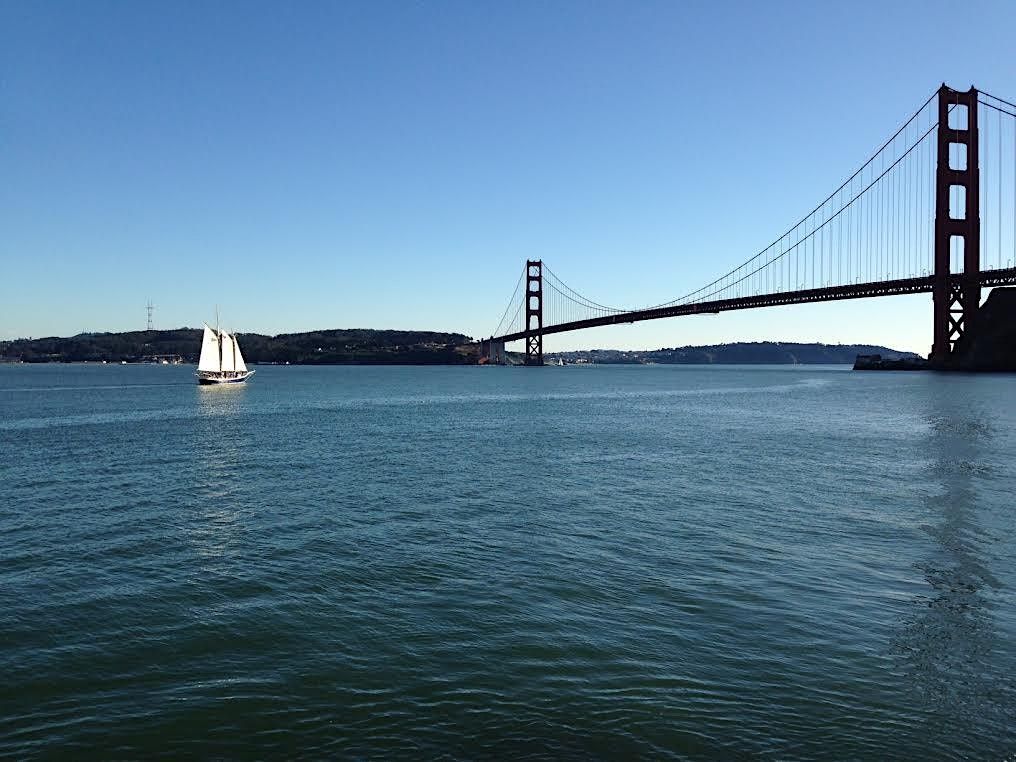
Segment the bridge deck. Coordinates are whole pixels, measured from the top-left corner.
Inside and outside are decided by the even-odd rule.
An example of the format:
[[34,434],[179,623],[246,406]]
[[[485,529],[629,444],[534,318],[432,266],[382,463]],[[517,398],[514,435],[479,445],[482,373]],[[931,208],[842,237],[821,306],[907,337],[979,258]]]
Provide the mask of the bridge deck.
[[[933,292],[934,276],[923,276],[918,278],[845,285],[780,293],[765,294],[731,299],[692,303],[632,311],[546,326],[542,330],[543,335],[565,332],[594,327],[697,314],[713,314],[726,311],[816,302]],[[980,272],[980,283],[982,287],[991,287],[1016,284],[1016,268],[995,269]],[[509,342],[524,339],[528,332],[523,331],[492,338],[496,341]],[[961,274],[950,276],[953,281],[963,280]]]

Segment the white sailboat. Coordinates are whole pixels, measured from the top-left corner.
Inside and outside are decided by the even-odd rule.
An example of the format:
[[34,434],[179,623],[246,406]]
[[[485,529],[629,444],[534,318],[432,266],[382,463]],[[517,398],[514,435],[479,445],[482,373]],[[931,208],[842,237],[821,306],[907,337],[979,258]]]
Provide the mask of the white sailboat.
[[213,329],[205,324],[197,374],[198,384],[219,384],[242,383],[256,372],[247,368],[235,336],[217,328]]

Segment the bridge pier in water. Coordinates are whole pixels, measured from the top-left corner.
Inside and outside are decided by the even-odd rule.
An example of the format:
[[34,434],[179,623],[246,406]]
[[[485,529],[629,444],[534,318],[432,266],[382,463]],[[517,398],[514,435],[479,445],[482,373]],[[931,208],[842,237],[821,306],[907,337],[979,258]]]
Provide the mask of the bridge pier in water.
[[542,260],[527,260],[526,267],[526,302],[525,309],[526,315],[525,340],[526,356],[525,365],[530,366],[543,366],[543,289]]
[[[933,306],[933,345],[930,359],[936,367],[949,366],[957,342],[965,335],[972,337],[976,330],[981,291],[980,278],[980,173],[978,119],[978,91],[972,87],[966,92],[955,91],[943,84],[938,93],[938,111]],[[951,273],[953,241],[963,248],[963,273],[957,278]],[[954,217],[951,202],[952,188],[962,188],[965,198],[961,216]],[[966,117],[958,128],[949,126],[949,114],[958,107],[965,107]],[[954,167],[951,160],[954,153],[958,159],[965,154],[965,161]],[[952,151],[953,146],[963,146],[963,150]]]
[[486,360],[488,364],[505,365],[507,362],[504,341],[497,340],[493,338],[480,340],[480,350],[479,355]]

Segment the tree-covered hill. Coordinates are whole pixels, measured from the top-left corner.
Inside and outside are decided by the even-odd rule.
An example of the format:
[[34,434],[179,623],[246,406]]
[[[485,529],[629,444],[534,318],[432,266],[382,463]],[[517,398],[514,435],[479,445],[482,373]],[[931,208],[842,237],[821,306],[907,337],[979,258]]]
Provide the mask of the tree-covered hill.
[[[356,329],[334,329],[270,336],[252,333],[237,335],[247,363],[334,364],[471,364],[476,362],[475,348],[469,348],[470,338],[462,334],[419,331]],[[607,363],[707,364],[773,364],[852,363],[858,354],[881,354],[884,358],[917,357],[910,353],[869,345],[841,345],[759,342],[670,348],[642,351],[614,350],[590,350],[546,354],[547,361]],[[65,338],[22,339],[0,343],[0,362],[22,361],[27,362],[139,362],[178,358],[196,364],[201,342],[201,329],[182,328],[177,330],[116,333],[85,333]],[[521,356],[512,355],[516,362],[521,362]]]
[[858,354],[879,354],[888,359],[907,358],[917,358],[916,354],[873,345],[830,345],[818,343],[758,342],[750,343],[741,342],[728,344],[701,346],[691,346],[639,351],[611,350],[595,350],[547,354],[549,360],[560,358],[566,362],[587,362],[601,364],[636,364],[640,363],[671,364],[852,364]]
[[[248,363],[337,364],[462,364],[476,361],[464,346],[471,340],[462,334],[421,331],[354,329],[337,329],[269,336],[258,334],[238,334],[239,343]],[[201,329],[182,328],[174,330],[115,333],[85,333],[65,338],[53,337],[0,342],[0,361],[49,362],[118,361],[138,362],[178,357],[187,362],[196,362],[200,351]]]

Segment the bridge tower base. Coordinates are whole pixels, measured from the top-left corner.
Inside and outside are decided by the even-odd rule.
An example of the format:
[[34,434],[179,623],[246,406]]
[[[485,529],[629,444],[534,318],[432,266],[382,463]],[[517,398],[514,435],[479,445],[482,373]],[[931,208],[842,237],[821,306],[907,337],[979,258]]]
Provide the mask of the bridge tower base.
[[542,291],[542,260],[527,260],[526,267],[526,322],[525,333],[526,356],[525,365],[530,366],[543,366],[542,329],[543,318]]
[[507,361],[505,350],[505,342],[494,340],[492,336],[490,339],[481,339],[479,343],[479,355],[481,364],[485,362],[489,364],[506,365]]
[[[980,282],[980,211],[978,113],[978,93],[975,87],[966,92],[955,91],[943,84],[938,93],[938,125],[934,259],[935,263],[933,294],[933,345],[930,359],[934,367],[948,367],[954,358],[953,354],[957,341],[964,336],[972,336],[977,329],[981,290]],[[951,273],[953,244],[963,251],[963,268],[961,273]],[[951,200],[954,189],[957,197],[961,195],[966,199],[954,209]],[[950,110],[954,112],[955,127],[951,127],[949,121]]]

